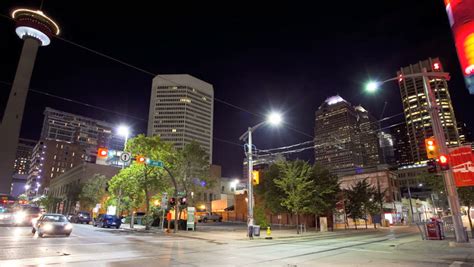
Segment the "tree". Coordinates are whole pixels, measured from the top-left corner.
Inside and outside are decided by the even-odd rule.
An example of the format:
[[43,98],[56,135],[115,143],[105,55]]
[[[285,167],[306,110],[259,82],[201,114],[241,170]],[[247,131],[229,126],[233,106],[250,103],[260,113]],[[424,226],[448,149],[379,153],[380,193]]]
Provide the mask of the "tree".
[[104,198],[107,194],[106,187],[107,189],[107,178],[103,175],[99,174],[95,174],[92,178],[87,181],[82,187],[81,191],[78,196],[81,206],[88,210],[92,210],[97,204],[101,203]]
[[[311,198],[314,193],[314,190],[312,186],[313,182],[311,179],[311,167],[307,162],[300,160],[294,161],[286,161],[277,163],[280,169],[281,174],[278,178],[274,180],[275,184],[284,192],[284,197],[281,203],[281,205],[287,208],[288,210],[296,215],[296,224],[299,225],[299,215],[310,211],[311,203]],[[299,235],[299,227],[297,227],[297,232]]]
[[[366,223],[366,229],[367,227],[367,215],[370,209],[376,210],[376,205],[380,207],[379,205],[380,201],[376,201],[375,197],[381,195],[377,193],[377,189],[369,184],[366,179],[359,181],[349,189],[345,189],[345,197],[346,195],[345,204],[346,212],[353,220],[356,230],[357,228],[357,219],[364,219]],[[380,209],[377,210],[380,211]]]
[[[379,191],[374,187],[370,187],[368,193],[370,197],[368,202],[366,204],[365,202],[366,209],[368,213],[372,218],[374,228],[376,228],[376,224],[374,218],[376,216],[380,216],[383,211],[380,203],[383,203],[385,195],[385,191],[381,192],[377,192]],[[384,218],[380,218],[381,220]]]
[[256,196],[257,195],[262,199],[265,204],[265,208],[269,210],[274,213],[284,213],[289,212],[287,208],[281,205],[285,194],[283,190],[275,184],[274,180],[278,179],[281,174],[280,167],[276,164],[271,164],[268,169],[263,172],[262,177],[259,184],[254,187]]
[[[154,194],[168,190],[170,182],[163,168],[149,165],[145,163],[139,163],[135,162],[129,167],[120,171],[117,181],[114,191],[115,196],[119,195],[120,191],[131,190],[130,194],[125,191],[124,195],[131,194],[139,199],[139,196],[143,193],[146,215],[150,215],[151,207],[151,199]],[[159,136],[147,137],[144,135],[139,135],[136,137],[128,140],[126,150],[134,155],[141,155],[153,161],[162,161],[165,166],[172,166],[176,161],[176,152],[171,144],[160,140]],[[146,229],[150,229],[150,223],[146,223]],[[136,201],[132,198],[130,198],[135,205]],[[123,189],[119,184],[123,184]]]
[[330,173],[329,170],[319,165],[315,164],[312,169],[311,176],[312,186],[313,190],[313,194],[311,198],[311,210],[315,215],[315,219],[321,215],[326,214],[334,209],[337,202],[337,196],[340,191],[340,184],[336,175]]
[[174,166],[175,175],[177,180],[178,191],[184,191],[184,195],[187,199],[187,203],[192,206],[195,204],[194,199],[189,197],[191,192],[195,195],[203,192],[207,188],[213,187],[216,182],[211,179],[210,174],[209,154],[194,140],[190,143],[185,145],[182,150],[178,151],[175,165]]
[[138,164],[132,164],[130,167],[123,169],[109,181],[109,192],[111,192],[113,198],[118,199],[116,198],[120,197],[122,207],[129,209],[131,215],[130,226],[133,229],[134,219],[134,211],[143,205],[144,199],[144,191],[140,186],[137,176],[141,176],[143,171]]
[[437,203],[433,203],[436,207],[443,208],[447,208],[449,207],[447,197],[445,192],[446,192],[444,180],[443,176],[438,174],[432,173],[424,173],[416,177],[417,181],[421,183],[431,189],[432,193],[436,194],[438,200]]
[[471,231],[474,238],[474,232],[472,223],[471,212],[471,208],[474,204],[474,187],[470,186],[472,187],[462,187],[458,188],[458,195],[460,200],[463,205],[467,206],[467,213],[470,225]]
[[40,197],[37,201],[37,205],[38,204],[43,207],[49,212],[56,212],[55,209],[56,205],[62,200],[59,198],[51,196],[53,195],[47,194],[49,195],[44,195]]

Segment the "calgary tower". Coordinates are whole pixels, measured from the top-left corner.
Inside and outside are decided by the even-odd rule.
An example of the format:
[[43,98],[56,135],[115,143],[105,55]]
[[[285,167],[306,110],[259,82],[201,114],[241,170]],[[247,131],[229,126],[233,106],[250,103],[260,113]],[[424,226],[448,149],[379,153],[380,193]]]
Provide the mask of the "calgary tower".
[[0,193],[10,194],[14,164],[26,99],[28,93],[30,81],[37,53],[39,46],[49,46],[51,37],[59,34],[60,30],[57,24],[40,10],[33,10],[20,8],[13,11],[11,15],[16,24],[16,34],[24,41],[22,50],[11,91],[8,100],[0,126]]

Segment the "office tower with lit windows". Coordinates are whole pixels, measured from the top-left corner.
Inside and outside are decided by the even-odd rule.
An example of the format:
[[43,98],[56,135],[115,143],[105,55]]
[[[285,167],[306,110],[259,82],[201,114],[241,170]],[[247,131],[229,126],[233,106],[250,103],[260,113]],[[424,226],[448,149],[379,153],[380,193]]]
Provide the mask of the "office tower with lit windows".
[[210,162],[212,162],[213,115],[214,105],[214,90],[212,85],[187,74],[174,74],[172,75],[158,75],[153,79],[150,102],[148,126],[148,135],[152,136],[156,135],[160,136],[161,140],[173,143],[177,149],[181,149],[190,142],[195,141],[208,153]]
[[391,128],[391,132],[393,139],[393,144],[395,161],[396,165],[402,166],[409,165],[413,164],[412,153],[408,134],[406,124],[404,121],[403,123],[396,125]]
[[41,139],[56,140],[78,144],[86,149],[85,161],[95,163],[96,159],[97,149],[100,147],[105,147],[114,150],[123,150],[124,138],[116,133],[115,125],[111,123],[91,118],[57,110],[47,107],[44,112],[44,120],[41,135]]
[[37,141],[28,139],[20,138],[19,141],[16,153],[16,157],[14,166],[15,172],[15,174],[23,175],[28,173],[29,167],[29,160],[30,160],[33,149],[37,143]]
[[352,171],[365,167],[374,166],[380,163],[379,158],[379,148],[377,134],[377,124],[372,116],[361,106],[354,107],[347,101],[338,95],[327,98],[323,104],[318,109],[315,114],[315,136],[314,140],[315,152],[315,162],[330,169],[335,173],[339,172]]
[[85,161],[87,150],[81,144],[57,140],[43,139],[37,143],[32,152],[30,160],[30,165],[27,182],[27,192],[28,196],[32,196],[46,194],[51,180],[72,168],[80,164]]
[[[428,72],[443,72],[443,67],[441,61],[437,58],[430,58],[402,68],[396,73],[399,77],[399,85],[404,112],[408,137],[412,160],[416,163],[427,160],[424,139],[433,136],[431,119],[427,107],[428,105],[424,90],[423,81],[422,77],[410,78],[403,77],[404,75],[421,73],[423,68],[426,68]],[[445,134],[447,146],[455,146],[459,145],[459,136],[456,121],[446,79],[436,78],[430,78],[430,85],[435,95],[438,104],[440,108],[440,117]]]

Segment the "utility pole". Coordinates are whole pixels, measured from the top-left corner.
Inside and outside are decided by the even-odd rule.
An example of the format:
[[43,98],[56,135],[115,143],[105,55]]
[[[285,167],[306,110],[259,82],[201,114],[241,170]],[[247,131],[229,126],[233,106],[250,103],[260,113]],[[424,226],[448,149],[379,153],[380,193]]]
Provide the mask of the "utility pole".
[[[422,75],[425,93],[428,101],[428,109],[432,123],[433,134],[438,145],[440,153],[447,156],[449,153],[446,143],[445,134],[441,122],[439,112],[439,107],[436,101],[436,98],[430,85],[429,76],[426,68],[422,68]],[[452,214],[454,230],[455,230],[456,242],[467,242],[467,238],[461,218],[460,206],[457,191],[455,186],[453,173],[451,169],[444,171],[443,172],[444,181],[446,186],[448,199]]]

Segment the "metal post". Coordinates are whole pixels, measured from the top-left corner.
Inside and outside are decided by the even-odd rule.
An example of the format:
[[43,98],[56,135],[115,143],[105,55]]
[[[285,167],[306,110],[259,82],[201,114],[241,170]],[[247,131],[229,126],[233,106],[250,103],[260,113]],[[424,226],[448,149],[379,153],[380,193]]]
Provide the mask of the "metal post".
[[[120,216],[120,214],[122,191],[121,184],[119,187],[119,196],[117,200],[117,208],[116,210],[117,216]],[[125,135],[124,143],[124,147],[123,152],[125,152],[127,142],[128,138],[128,135]],[[126,162],[123,162],[122,169],[122,171],[125,167]]]
[[253,177],[253,169],[252,148],[252,129],[250,126],[248,129],[248,220],[248,226],[252,226],[253,224],[253,191],[252,187]]
[[[441,122],[439,114],[439,106],[437,105],[436,98],[431,88],[426,68],[423,68],[423,81],[425,93],[428,101],[428,110],[431,118],[434,137],[439,147],[440,153],[448,156],[449,152],[446,143],[444,131]],[[460,211],[460,206],[453,176],[452,169],[443,172],[444,180],[447,191],[448,201],[452,212],[454,231],[455,229],[456,242],[462,243],[467,241],[467,237],[462,223]]]
[[414,223],[414,215],[412,203],[412,198],[409,184],[408,186],[408,190],[409,200],[410,209],[411,217],[411,222]]

